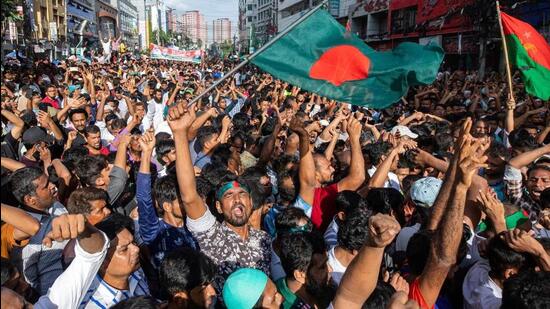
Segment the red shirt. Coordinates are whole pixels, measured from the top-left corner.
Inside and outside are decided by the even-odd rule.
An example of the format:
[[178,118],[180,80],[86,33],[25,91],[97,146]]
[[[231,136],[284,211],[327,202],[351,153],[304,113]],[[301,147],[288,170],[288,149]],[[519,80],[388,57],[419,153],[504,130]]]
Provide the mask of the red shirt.
[[410,286],[409,289],[409,299],[414,300],[419,304],[420,308],[425,309],[434,309],[436,305],[428,306],[421,292],[419,285],[419,278],[416,278]]
[[335,200],[338,193],[338,188],[337,183],[324,187],[316,188],[314,192],[314,196],[311,215],[311,219],[314,226],[322,232],[324,232],[337,212],[335,205]]
[[47,96],[40,102],[45,103],[50,105],[54,108],[58,109],[60,108],[59,103],[57,99],[51,99],[51,98]]
[[[100,155],[106,156],[109,155],[110,152],[106,147],[102,146],[100,150]],[[89,151],[89,155],[92,155],[90,149]]]

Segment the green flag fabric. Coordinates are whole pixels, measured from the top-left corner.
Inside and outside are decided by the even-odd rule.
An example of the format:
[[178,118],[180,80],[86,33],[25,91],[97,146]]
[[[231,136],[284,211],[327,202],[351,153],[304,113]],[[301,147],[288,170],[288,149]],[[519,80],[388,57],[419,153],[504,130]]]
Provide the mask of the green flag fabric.
[[429,45],[425,46],[414,43],[402,43],[390,52],[378,52],[371,48],[355,35],[349,33],[326,11],[318,10],[253,59],[251,63],[278,78],[303,89],[339,101],[372,108],[384,108],[400,100],[406,93],[409,86],[430,84],[434,81],[444,55],[443,50],[438,45]]
[[525,88],[528,93],[544,100],[550,99],[550,44],[530,25],[501,11],[501,16],[503,28],[506,38],[507,48],[510,55],[510,60],[521,72],[525,84]]

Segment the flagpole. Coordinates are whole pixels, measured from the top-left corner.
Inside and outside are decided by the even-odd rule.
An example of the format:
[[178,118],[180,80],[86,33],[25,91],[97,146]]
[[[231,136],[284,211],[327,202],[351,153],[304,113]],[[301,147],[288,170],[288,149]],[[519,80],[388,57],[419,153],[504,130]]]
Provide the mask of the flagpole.
[[281,38],[292,30],[298,25],[310,16],[317,11],[328,2],[328,0],[324,0],[298,19],[285,29],[278,34],[271,40],[261,47],[256,51],[247,57],[240,63],[222,77],[201,93],[190,101],[187,106],[189,106],[193,104],[203,97],[206,94],[213,90],[225,80],[247,64],[253,59],[276,42]]
[[502,24],[502,20],[501,15],[499,0],[496,1],[496,6],[499,26],[501,35],[504,53],[506,69],[507,76],[507,80],[509,89],[510,104],[514,104],[513,105],[515,109],[515,101],[513,93],[512,82],[511,72],[508,53],[506,40]]

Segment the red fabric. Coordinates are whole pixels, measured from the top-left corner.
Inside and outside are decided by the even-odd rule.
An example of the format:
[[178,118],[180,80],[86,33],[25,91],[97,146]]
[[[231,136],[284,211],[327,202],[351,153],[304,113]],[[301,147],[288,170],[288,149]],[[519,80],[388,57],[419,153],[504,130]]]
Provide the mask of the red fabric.
[[58,99],[51,99],[51,98],[47,96],[40,102],[45,103],[50,105],[54,108],[58,109],[60,108],[59,103],[57,100]]
[[103,145],[100,151],[101,154],[105,156],[109,155],[110,151],[105,147]]
[[335,205],[336,196],[338,192],[338,188],[337,183],[324,187],[315,189],[311,217],[312,222],[315,227],[321,231],[324,232],[337,212]]
[[420,290],[419,283],[419,278],[418,278],[413,281],[409,288],[409,299],[416,301],[422,309],[434,309],[436,305],[428,306]]
[[541,34],[540,34],[530,25],[505,13],[501,12],[502,23],[505,34],[510,35],[516,35],[532,60],[544,67],[550,70],[550,45]]
[[339,86],[345,82],[366,79],[369,71],[371,62],[369,58],[362,53],[358,48],[350,45],[341,45],[327,49],[313,65],[310,70],[309,75],[312,79],[325,80],[336,86]]

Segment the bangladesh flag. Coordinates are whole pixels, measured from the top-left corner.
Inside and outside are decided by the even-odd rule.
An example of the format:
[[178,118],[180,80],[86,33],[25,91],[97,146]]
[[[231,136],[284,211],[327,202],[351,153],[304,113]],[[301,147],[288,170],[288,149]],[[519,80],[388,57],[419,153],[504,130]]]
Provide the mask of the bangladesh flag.
[[324,10],[318,10],[252,60],[254,64],[278,78],[301,88],[338,101],[374,108],[384,108],[400,100],[406,93],[409,86],[431,84],[435,78],[444,55],[443,51],[439,46],[433,45],[424,46],[414,43],[402,43],[390,52],[376,52],[356,36],[348,32]]
[[508,49],[510,60],[521,72],[525,85],[526,91],[530,94],[547,101],[550,97],[550,46],[542,36],[529,24],[501,12],[502,23]]

